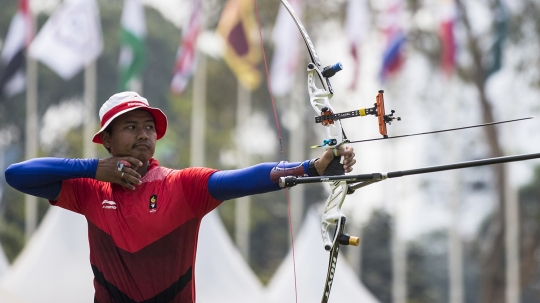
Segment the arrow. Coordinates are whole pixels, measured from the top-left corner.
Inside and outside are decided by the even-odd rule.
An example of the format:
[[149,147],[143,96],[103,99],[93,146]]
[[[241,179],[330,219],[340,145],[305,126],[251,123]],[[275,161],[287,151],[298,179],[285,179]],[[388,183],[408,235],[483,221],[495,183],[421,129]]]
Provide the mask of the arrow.
[[418,133],[411,134],[405,135],[394,136],[383,138],[377,138],[361,140],[347,142],[350,143],[359,143],[373,141],[392,139],[399,138],[415,136],[430,134],[446,132],[451,131],[467,129],[486,126],[490,126],[493,125],[506,123],[519,121],[531,119],[535,118],[534,116],[530,116],[530,117],[521,118],[502,121],[494,122],[463,127],[454,128],[434,131]]

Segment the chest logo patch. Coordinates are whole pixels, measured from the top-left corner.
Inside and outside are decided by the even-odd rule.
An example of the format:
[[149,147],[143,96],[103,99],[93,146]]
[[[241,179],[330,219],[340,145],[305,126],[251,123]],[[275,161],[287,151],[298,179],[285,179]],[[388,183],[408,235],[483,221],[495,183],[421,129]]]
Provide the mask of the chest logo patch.
[[104,200],[102,203],[102,208],[105,209],[115,209],[113,210],[117,209],[116,203],[114,201]]
[[156,196],[155,194],[150,196],[149,205],[149,211],[152,212],[156,212],[157,208],[157,194]]

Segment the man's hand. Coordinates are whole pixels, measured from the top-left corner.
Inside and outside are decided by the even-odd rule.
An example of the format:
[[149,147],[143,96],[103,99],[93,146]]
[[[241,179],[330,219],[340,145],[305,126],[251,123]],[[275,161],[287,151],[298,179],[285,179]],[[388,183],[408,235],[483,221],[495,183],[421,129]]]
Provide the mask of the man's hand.
[[[355,156],[353,147],[348,146],[337,149],[337,155],[342,156],[343,162],[343,168],[346,174],[353,170],[352,166],[356,163]],[[334,149],[328,149],[323,154],[314,164],[318,174],[322,176],[324,172],[330,163],[334,158]]]
[[[102,159],[99,160],[95,179],[101,181],[115,183],[135,191],[135,184],[140,185],[141,183],[141,175],[135,170],[144,164],[141,161],[132,157],[110,157],[112,158]],[[120,172],[118,162],[122,162],[124,166]]]

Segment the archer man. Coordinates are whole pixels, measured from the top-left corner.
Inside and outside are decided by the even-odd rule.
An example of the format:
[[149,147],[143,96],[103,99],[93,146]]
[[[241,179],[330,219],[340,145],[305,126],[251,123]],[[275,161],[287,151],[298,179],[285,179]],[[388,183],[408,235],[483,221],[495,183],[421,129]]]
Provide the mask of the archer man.
[[321,176],[335,156],[342,156],[343,171],[350,173],[355,162],[353,149],[349,147],[325,151],[320,158],[296,163],[264,163],[242,169],[221,171],[209,168],[193,167],[178,170],[164,167],[153,157],[157,140],[165,135],[167,127],[167,118],[160,109],[150,107],[147,100],[134,92],[123,92],[114,95],[104,103],[99,112],[101,128],[93,138],[93,142],[104,145],[112,157],[100,159],[38,158],[10,165],[5,173],[7,183],[21,192],[50,200],[50,204],[84,215],[88,223],[88,237],[90,248],[90,263],[94,274],[95,302],[195,302],[194,267],[199,226],[203,216],[220,205],[223,201],[249,195],[259,194],[280,189],[277,181],[280,176]]

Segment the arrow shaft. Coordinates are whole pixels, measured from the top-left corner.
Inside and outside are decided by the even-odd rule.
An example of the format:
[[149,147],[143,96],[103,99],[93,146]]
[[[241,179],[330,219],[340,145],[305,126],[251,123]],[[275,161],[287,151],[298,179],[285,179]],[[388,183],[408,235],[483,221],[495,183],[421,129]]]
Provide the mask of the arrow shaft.
[[490,126],[500,124],[525,120],[532,119],[535,117],[533,116],[529,117],[508,120],[488,123],[469,126],[455,128],[433,131],[417,133],[412,134],[395,136],[384,138],[377,138],[361,140],[351,141],[348,143],[359,143],[373,141],[392,139],[399,138],[409,137],[422,135],[439,133],[460,130],[474,128],[479,127]]

